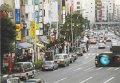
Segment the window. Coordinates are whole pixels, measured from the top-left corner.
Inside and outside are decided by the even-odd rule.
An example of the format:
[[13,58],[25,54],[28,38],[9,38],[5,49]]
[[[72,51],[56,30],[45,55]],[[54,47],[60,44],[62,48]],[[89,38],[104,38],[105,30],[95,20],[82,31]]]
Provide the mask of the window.
[[77,6],[77,9],[80,9],[80,6]]
[[80,5],[80,2],[77,2],[77,5]]

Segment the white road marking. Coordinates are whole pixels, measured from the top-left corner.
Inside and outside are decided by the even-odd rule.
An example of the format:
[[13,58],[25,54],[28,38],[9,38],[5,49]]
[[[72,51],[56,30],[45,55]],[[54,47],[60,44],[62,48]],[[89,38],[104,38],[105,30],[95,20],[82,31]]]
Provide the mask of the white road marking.
[[77,68],[79,69],[76,69],[73,71],[77,71],[83,68]]
[[101,68],[95,69],[98,70],[99,70],[103,68],[102,66]]
[[116,77],[111,77],[111,78],[105,81],[104,83],[107,83]]
[[120,68],[116,68],[113,70],[117,70],[120,69]]
[[81,83],[83,83],[93,78],[94,77],[90,77],[80,82]]
[[89,68],[85,70],[84,71],[92,70],[90,69],[94,68],[94,66]]
[[113,68],[108,68],[107,71],[112,69]]
[[59,83],[59,82],[64,80],[68,78],[63,78],[55,82],[52,83]]

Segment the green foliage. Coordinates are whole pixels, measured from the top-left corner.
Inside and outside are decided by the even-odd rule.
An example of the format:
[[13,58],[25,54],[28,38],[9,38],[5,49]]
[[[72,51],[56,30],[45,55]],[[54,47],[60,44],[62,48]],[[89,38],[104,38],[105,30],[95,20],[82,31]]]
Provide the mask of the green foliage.
[[15,24],[13,24],[11,20],[9,19],[11,18],[6,17],[2,17],[0,18],[1,20],[1,53],[2,55],[6,53],[13,52],[13,51],[15,48],[13,43],[15,42],[16,34]]
[[44,63],[44,61],[39,60],[35,62],[32,63],[35,65],[35,69],[40,69]]
[[81,12],[74,12],[74,13],[67,15],[65,20],[66,20],[64,24],[63,23],[63,27],[61,29],[61,34],[66,36],[67,38],[70,37],[71,37],[71,27],[72,25],[73,35],[74,33],[74,38],[81,35],[81,31],[82,33],[84,29],[83,25],[85,25],[85,20],[80,13]]

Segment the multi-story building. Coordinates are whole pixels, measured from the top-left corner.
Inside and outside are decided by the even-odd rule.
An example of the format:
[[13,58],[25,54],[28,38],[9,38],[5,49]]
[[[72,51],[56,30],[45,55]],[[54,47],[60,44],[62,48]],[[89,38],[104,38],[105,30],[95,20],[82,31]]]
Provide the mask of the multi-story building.
[[82,7],[81,9],[83,17],[90,21],[91,26],[95,21],[95,1],[93,0],[84,0],[81,2],[82,4],[81,3]]
[[114,10],[113,12],[114,8],[114,0],[95,0],[95,12],[96,16],[94,17],[96,17],[96,21],[99,21],[97,22],[102,21],[112,21],[113,20]]
[[102,20],[102,1],[100,0],[95,0],[95,18],[97,22]]
[[114,21],[120,21],[120,4],[116,4],[114,10]]

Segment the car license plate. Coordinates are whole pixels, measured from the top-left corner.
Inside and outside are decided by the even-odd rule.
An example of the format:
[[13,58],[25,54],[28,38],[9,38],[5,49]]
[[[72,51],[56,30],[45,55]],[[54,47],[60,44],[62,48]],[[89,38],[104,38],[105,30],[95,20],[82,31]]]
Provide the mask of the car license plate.
[[48,69],[48,67],[45,67],[45,69]]

